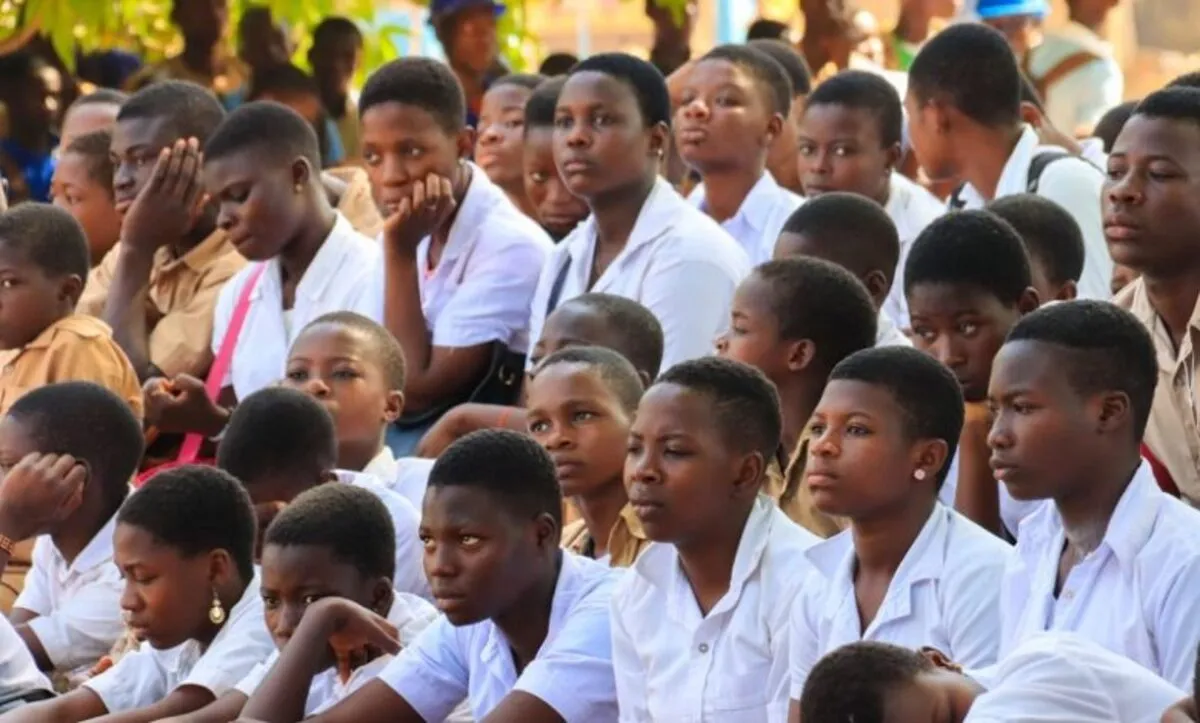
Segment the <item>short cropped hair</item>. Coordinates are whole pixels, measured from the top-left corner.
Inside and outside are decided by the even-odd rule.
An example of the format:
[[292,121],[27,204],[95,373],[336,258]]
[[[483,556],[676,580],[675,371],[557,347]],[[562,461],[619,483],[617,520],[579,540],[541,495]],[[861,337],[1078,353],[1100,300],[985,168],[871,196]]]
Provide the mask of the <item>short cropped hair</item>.
[[748,45],[727,44],[715,47],[703,56],[699,61],[714,60],[725,61],[748,74],[753,81],[758,94],[770,110],[785,117],[789,114],[794,94],[792,84],[784,68],[767,53]]
[[541,514],[550,515],[560,526],[562,522],[562,495],[553,462],[546,451],[528,435],[508,430],[480,430],[467,435],[452,443],[437,459],[429,473],[429,488],[461,486],[483,489],[496,498],[515,519],[529,520]]
[[882,144],[884,148],[901,144],[904,121],[902,102],[895,88],[884,78],[876,73],[854,70],[846,70],[836,74],[818,85],[807,98],[806,108],[821,105],[831,105],[869,112],[876,120]]
[[144,436],[140,422],[126,401],[105,387],[86,381],[69,381],[50,384],[32,390],[18,399],[8,410],[6,416],[19,424],[37,452],[41,454],[68,454],[87,465],[91,483],[100,485],[110,510],[115,512],[127,495],[130,482],[137,471],[144,449]]
[[544,370],[557,365],[569,364],[582,366],[596,372],[604,384],[620,401],[625,411],[631,415],[635,412],[644,390],[644,386],[636,368],[624,357],[616,351],[601,347],[569,347],[560,350],[542,359],[532,373],[534,379]]
[[111,147],[112,135],[111,130],[101,129],[74,138],[63,152],[80,156],[85,161],[86,169],[89,178],[103,187],[109,196],[113,196],[113,185],[114,167],[110,151]]
[[873,641],[859,641],[840,647],[821,658],[808,674],[800,700],[800,714],[805,723],[882,723],[887,717],[887,694],[912,682],[921,675],[933,670],[933,664],[919,652],[891,644]]
[[830,381],[841,380],[861,382],[886,389],[904,415],[904,428],[912,439],[941,439],[948,445],[947,460],[937,474],[936,487],[940,489],[945,480],[958,443],[964,419],[964,401],[959,382],[948,368],[929,355],[913,348],[902,346],[886,346],[867,349],[854,353],[835,366],[830,375]]
[[1177,121],[1185,121],[1200,125],[1200,88],[1186,87],[1170,87],[1147,95],[1136,107],[1131,115]]
[[1158,376],[1156,352],[1147,328],[1131,313],[1110,303],[1091,300],[1077,300],[1046,305],[1020,319],[1009,333],[1006,343],[1025,341],[1041,342],[1061,349],[1061,363],[1074,390],[1082,396],[1107,391],[1121,391],[1129,397],[1133,416],[1134,438],[1140,442],[1149,418]]
[[512,73],[501,77],[492,82],[488,89],[495,88],[506,85],[519,87],[532,91],[548,79],[545,76],[538,74]]
[[539,67],[538,72],[543,76],[550,78],[561,76],[565,76],[579,62],[579,58],[573,54],[562,52],[556,52],[549,55],[544,59]]
[[1170,81],[1164,88],[1191,88],[1200,89],[1200,70],[1188,72],[1180,75]]
[[612,52],[593,55],[581,61],[571,71],[570,76],[586,72],[600,73],[620,82],[627,86],[635,96],[645,126],[649,127],[660,123],[669,126],[671,119],[671,105],[665,79],[661,71],[649,62],[625,53]]
[[341,327],[365,336],[369,342],[391,390],[403,391],[406,383],[406,364],[402,348],[398,340],[382,325],[367,317],[352,311],[336,311],[321,315],[303,328],[301,335],[318,326],[327,325]]
[[810,339],[816,347],[816,359],[821,369],[828,371],[851,353],[874,346],[876,342],[878,315],[868,291],[859,279],[843,267],[822,259],[799,257],[771,261],[758,266],[751,274],[768,288],[770,312],[779,324],[779,338],[786,340]]
[[170,137],[177,139],[196,138],[203,147],[227,115],[225,109],[211,91],[191,82],[167,80],[151,84],[133,94],[122,104],[117,116],[117,122],[132,120],[164,120]]
[[299,495],[277,515],[264,533],[264,545],[289,546],[310,546],[324,548],[338,561],[352,566],[363,576],[393,578],[395,573],[396,532],[389,512],[378,496],[367,490],[350,485],[325,484],[306,491]]
[[533,128],[553,129],[556,107],[559,96],[566,81],[566,77],[560,76],[548,79],[537,86],[533,91],[526,103],[524,121],[526,130]]
[[74,275],[86,281],[90,270],[90,253],[85,233],[80,225],[68,212],[53,205],[26,201],[0,214],[0,246],[20,255],[42,271],[47,277],[58,278]]
[[736,361],[715,357],[704,357],[679,363],[665,371],[655,382],[655,386],[669,384],[681,387],[706,397],[711,403],[713,409],[711,419],[721,431],[721,437],[745,451],[760,452],[767,462],[775,458],[781,444],[782,424],[780,402],[776,388],[758,369]]
[[999,198],[989,204],[986,209],[1009,223],[1018,233],[1030,257],[1046,270],[1050,282],[1058,284],[1074,281],[1078,282],[1082,274],[1085,260],[1084,242],[1078,224],[1070,214],[1058,204],[1035,194],[1024,193]]
[[334,41],[340,37],[349,37],[359,44],[363,45],[363,35],[357,24],[347,18],[335,16],[323,19],[312,31],[312,49],[320,48],[330,42]]
[[775,59],[784,69],[791,81],[794,96],[804,96],[810,93],[812,89],[812,74],[805,59],[791,44],[781,40],[760,38],[751,40],[748,45],[765,53]]
[[430,114],[446,134],[456,134],[464,128],[466,115],[466,102],[463,90],[453,72],[444,64],[429,58],[412,56],[396,59],[382,65],[369,76],[360,94],[359,101],[360,117],[376,105],[393,102],[416,107]]
[[1130,100],[1108,109],[1098,121],[1093,131],[1093,135],[1102,141],[1104,153],[1110,153],[1117,138],[1138,105],[1138,101]]
[[934,35],[919,51],[909,70],[909,89],[923,105],[938,96],[948,102],[967,117],[984,126],[999,127],[1018,124],[1020,117],[1021,83],[1019,68],[1010,46],[999,32],[983,24],[963,23],[950,26]]
[[176,550],[185,557],[192,557],[216,550],[226,550],[234,561],[242,581],[247,584],[254,578],[253,559],[257,523],[249,496],[238,480],[227,473],[210,466],[187,465],[164,470],[151,477],[136,493],[129,496],[118,512],[117,523],[139,528],[153,536],[158,542]]
[[900,252],[900,243],[897,229],[887,212],[876,202],[860,195],[846,192],[829,192],[808,200],[794,211],[784,223],[781,232],[802,235],[814,241],[822,248],[823,257],[848,269],[860,276],[874,270],[883,270],[890,282],[895,274]]
[[659,374],[664,352],[664,334],[658,318],[639,302],[620,296],[593,292],[576,297],[564,302],[559,308],[574,306],[582,307],[600,316],[611,329],[620,331],[613,337],[620,341],[620,348],[613,348],[632,363],[637,370],[646,372],[652,379]]
[[1031,273],[1029,261],[1019,234],[1009,223],[987,210],[955,211],[937,219],[926,227],[912,244],[905,265],[904,291],[907,296],[914,287],[923,284],[945,284],[970,286],[990,294],[1007,306],[1015,306],[1025,290],[1031,286]]
[[76,99],[69,108],[72,108],[89,105],[114,105],[121,106],[128,100],[129,95],[118,90],[107,88],[97,88],[97,89]]
[[767,39],[782,40],[789,34],[790,30],[788,25],[780,21],[766,18],[759,18],[751,23],[746,32],[747,41],[762,39]]
[[320,92],[315,78],[308,73],[293,64],[288,63],[271,66],[255,72],[247,96],[248,100],[253,101],[259,100],[266,94],[319,96]]
[[321,474],[335,468],[337,459],[337,440],[335,424],[330,414],[320,403],[301,391],[282,387],[268,387],[251,394],[234,408],[217,451],[217,465],[251,488],[269,476],[291,476],[302,486],[316,483]]
[[271,163],[288,164],[301,157],[307,160],[315,172],[322,167],[320,141],[314,128],[309,122],[289,107],[272,101],[256,101],[242,105],[231,113],[212,135],[204,149],[205,163],[241,153],[261,152]]

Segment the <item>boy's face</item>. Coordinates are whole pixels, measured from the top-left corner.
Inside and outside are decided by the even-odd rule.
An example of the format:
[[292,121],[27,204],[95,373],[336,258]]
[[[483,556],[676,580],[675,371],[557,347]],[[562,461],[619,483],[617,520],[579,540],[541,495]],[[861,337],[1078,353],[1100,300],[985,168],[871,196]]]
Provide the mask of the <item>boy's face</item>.
[[114,126],[111,149],[114,171],[114,200],[117,211],[123,215],[152,177],[155,165],[161,150],[170,146],[179,139],[172,129],[170,119],[164,118],[139,118],[118,121]]
[[768,284],[754,273],[739,285],[732,303],[730,328],[717,340],[717,354],[721,357],[738,361],[758,369],[778,386],[802,367],[799,346],[805,342],[801,340],[782,340],[779,335],[779,322],[772,310],[769,301],[771,290]]
[[414,184],[425,181],[430,173],[446,178],[454,178],[461,159],[467,156],[472,145],[472,132],[467,128],[457,134],[448,132],[431,113],[419,107],[396,102],[387,102],[370,107],[361,117],[361,125],[363,156],[375,201],[386,217],[392,215],[401,200],[411,197]]
[[93,265],[97,264],[119,239],[121,220],[113,201],[111,184],[101,183],[94,179],[87,159],[75,153],[68,152],[62,155],[56,165],[51,185],[52,202],[70,213],[82,226],[88,241],[90,253]]
[[0,349],[18,349],[30,343],[50,325],[70,312],[77,301],[84,281],[75,275],[55,278],[48,275],[44,270],[0,239]]
[[886,698],[884,723],[965,723],[969,712],[976,698],[985,691],[979,685],[960,673],[940,669],[921,674],[909,684],[896,687],[889,691]]
[[1195,238],[1200,231],[1200,126],[1192,122],[1161,119],[1134,114],[1129,120],[1114,143],[1108,162],[1108,170],[1101,198],[1104,228],[1110,255],[1117,264],[1157,276],[1175,275],[1180,268],[1194,268],[1197,258]]
[[341,35],[330,38],[320,46],[316,46],[309,52],[309,59],[314,77],[324,90],[333,90],[340,93],[347,92],[362,58],[363,49],[361,41],[357,37],[350,35]]
[[977,402],[986,399],[993,361],[1010,329],[1022,315],[1037,307],[1036,297],[1031,291],[1032,305],[1028,310],[1022,306],[1030,303],[1027,299],[1016,306],[1006,306],[993,295],[971,286],[937,283],[916,285],[907,292],[914,345],[940,361],[954,373],[960,383],[966,402]]
[[289,353],[283,385],[305,392],[322,404],[334,418],[339,444],[339,459],[346,459],[351,450],[380,450],[387,425],[399,418],[403,407],[402,390],[391,389],[380,355],[371,345],[371,340],[357,331],[331,324],[323,324],[307,328],[295,341]]
[[547,514],[524,520],[510,509],[510,505],[480,487],[464,485],[436,486],[430,485],[425,495],[419,532],[424,548],[424,568],[437,607],[453,625],[460,626],[476,623],[508,611],[517,599],[527,592],[531,580],[543,573],[539,568],[549,549],[558,547],[561,530]]
[[691,544],[708,536],[735,512],[735,508],[758,493],[765,462],[759,456],[736,450],[714,421],[714,405],[708,397],[675,384],[661,383],[652,386],[641,400],[630,434],[624,472],[628,498],[649,539],[679,546]]
[[555,165],[553,154],[553,128],[527,128],[525,132],[523,151],[524,190],[534,207],[540,224],[556,241],[566,237],[590,212],[586,203],[569,192]]
[[528,385],[526,408],[529,432],[549,453],[555,462],[559,482],[565,497],[589,496],[608,492],[621,485],[626,447],[631,419],[618,398],[595,370],[582,365],[564,363],[551,366],[538,372]]
[[301,219],[307,215],[308,193],[296,193],[296,186],[305,186],[312,181],[311,176],[314,171],[305,161],[299,159],[281,165],[278,159],[269,158],[268,153],[251,150],[204,161],[202,176],[207,192],[215,202],[218,212],[218,226],[228,233],[230,241],[242,256],[251,261],[266,261],[279,255],[287,243],[299,234]]
[[766,91],[759,86],[748,73],[729,61],[711,59],[698,62],[687,75],[674,121],[674,139],[683,161],[702,174],[747,164],[749,149],[763,155],[772,138],[778,135],[783,122],[782,117],[772,112],[764,96]]
[[290,639],[308,606],[320,599],[328,597],[345,598],[386,617],[391,607],[393,593],[390,579],[364,575],[353,565],[336,558],[328,547],[317,545],[287,545],[267,544],[263,548],[261,570],[261,594],[266,625],[279,649],[283,648]]
[[475,160],[492,181],[503,188],[522,188],[523,172],[522,148],[523,144],[524,108],[531,94],[530,89],[514,85],[498,85],[491,88],[484,96],[480,111],[475,152]]
[[110,130],[114,127],[119,109],[119,105],[107,103],[87,103],[74,106],[65,113],[60,134],[60,142],[59,147],[64,149],[68,148],[73,140],[83,135],[102,130]]
[[802,182],[807,196],[812,197],[831,191],[855,193],[883,203],[887,200],[891,173],[899,159],[899,147],[885,147],[882,141],[878,118],[867,109],[822,104],[808,106],[800,124],[798,136],[798,161]]

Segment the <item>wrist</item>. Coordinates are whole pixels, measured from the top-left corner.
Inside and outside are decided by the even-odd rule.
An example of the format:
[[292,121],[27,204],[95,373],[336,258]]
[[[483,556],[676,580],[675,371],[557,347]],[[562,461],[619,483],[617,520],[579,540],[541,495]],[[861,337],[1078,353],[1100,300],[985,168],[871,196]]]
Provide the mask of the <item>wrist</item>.
[[231,415],[230,410],[220,406],[214,405],[209,418],[205,420],[204,429],[199,430],[202,435],[209,438],[215,438],[222,434],[226,426]]
[[119,247],[118,264],[126,268],[143,269],[148,274],[153,265],[157,249],[135,237],[129,237],[128,241],[123,239]]

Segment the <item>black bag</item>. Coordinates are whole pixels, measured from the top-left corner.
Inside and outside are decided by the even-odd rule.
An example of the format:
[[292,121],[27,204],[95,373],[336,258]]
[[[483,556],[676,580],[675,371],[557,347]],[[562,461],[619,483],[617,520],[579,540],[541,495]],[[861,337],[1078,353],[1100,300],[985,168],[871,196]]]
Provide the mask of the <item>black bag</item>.
[[[1048,166],[1062,159],[1077,157],[1067,151],[1048,151],[1037,154],[1031,159],[1027,175],[1026,192],[1036,194],[1043,173]],[[964,209],[965,203],[961,196],[966,184],[962,184],[955,189],[949,198],[949,209],[954,210]]]

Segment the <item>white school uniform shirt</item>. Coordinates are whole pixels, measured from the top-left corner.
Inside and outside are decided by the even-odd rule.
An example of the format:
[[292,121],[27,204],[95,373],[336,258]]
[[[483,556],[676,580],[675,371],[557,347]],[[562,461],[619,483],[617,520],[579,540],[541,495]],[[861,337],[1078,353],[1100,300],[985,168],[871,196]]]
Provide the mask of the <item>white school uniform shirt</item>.
[[1061,518],[1055,505],[1044,505],[1020,523],[1016,555],[1003,577],[1001,597],[1001,658],[1034,634],[1048,630],[1074,632],[1140,664],[1181,689],[1191,690],[1200,626],[1200,537],[1200,512],[1160,491],[1148,463],[1142,463],[1118,502],[1100,545],[1069,572],[1056,599],[1054,593],[1060,558],[1065,542]]
[[420,513],[408,499],[387,488],[383,482],[369,474],[338,469],[337,474],[340,482],[369,491],[382,501],[392,519],[396,537],[394,586],[396,590],[431,600],[432,596],[423,566],[423,546],[419,538]]
[[553,288],[564,266],[569,263],[558,304],[587,292],[601,292],[629,298],[646,306],[658,319],[664,331],[662,370],[686,360],[711,355],[716,337],[728,329],[733,292],[752,267],[742,247],[709,217],[689,204],[662,177],[657,179],[639,214],[626,245],[592,287],[588,287],[594,260],[597,230],[594,216],[590,216],[556,246],[542,270],[533,302],[530,327],[532,340],[540,338]]
[[875,347],[896,346],[904,346],[913,347],[912,341],[906,336],[902,332],[895,322],[889,316],[886,312],[880,311],[878,315],[876,343]]
[[989,690],[975,700],[965,718],[965,723],[1011,723],[1016,721],[1046,723],[1158,723],[1163,712],[1186,696],[1183,692],[1127,659],[1077,635],[1061,633],[1043,633],[1026,640],[998,665],[977,678]]
[[883,312],[901,328],[906,328],[910,323],[908,307],[903,288],[904,269],[909,250],[917,237],[930,223],[945,213],[945,204],[926,189],[898,172],[893,172],[890,179],[888,200],[884,208],[896,227],[900,244],[900,253],[891,288],[882,308]]
[[969,669],[996,663],[1000,631],[999,590],[997,583],[1014,551],[1010,545],[943,505],[937,504],[896,570],[878,612],[864,631],[861,626],[854,584],[856,561],[852,530],[846,530],[808,550],[806,557],[824,577],[824,584],[806,587],[793,607],[790,632],[791,698],[799,700],[811,668],[826,654],[842,646],[861,640],[884,642],[915,649],[930,645]]
[[1090,131],[1107,111],[1123,101],[1124,83],[1123,72],[1114,55],[1112,45],[1088,28],[1072,20],[1064,26],[1045,35],[1043,42],[1029,52],[1029,68],[1035,77],[1041,77],[1068,57],[1080,52],[1089,52],[1098,58],[1077,68],[1049,86],[1044,99],[1046,114],[1053,125],[1071,137],[1081,130]]
[[[788,218],[805,201],[802,197],[780,186],[769,171],[765,171],[743,200],[736,214],[732,217],[720,223],[721,227],[743,247],[753,266],[772,260],[777,239]],[[689,195],[687,200],[695,207],[705,213],[705,189],[703,183],[697,185]]]
[[54,691],[52,684],[39,670],[28,648],[7,618],[0,616],[0,700],[27,693],[38,691]]
[[373,476],[392,491],[406,498],[419,513],[423,507],[424,495],[428,485],[429,474],[436,460],[416,457],[404,457],[397,459],[386,445],[364,468],[363,473]]
[[[1010,495],[1007,488],[1003,483],[997,482],[1000,519],[1005,529],[1012,538],[1016,539],[1021,521],[1043,505],[1053,503],[1046,500],[1017,500]],[[950,508],[954,508],[958,482],[960,449],[957,447],[949,465],[946,479],[938,494],[939,501]]]
[[[1111,280],[1113,264],[1104,238],[1101,215],[1101,189],[1104,178],[1102,171],[1086,161],[1075,157],[1066,157],[1048,164],[1039,179],[1037,195],[1059,204],[1072,216],[1079,226],[1084,240],[1085,260],[1083,272],[1078,285],[1080,298],[1111,299]],[[1027,125],[1002,171],[996,187],[995,199],[1028,192],[1028,170],[1034,156],[1048,152],[1063,153],[1063,149],[1053,146],[1042,146],[1035,131]],[[982,196],[968,183],[959,194],[965,209],[980,209],[986,205]]]
[[232,689],[257,665],[264,660],[276,649],[265,622],[260,591],[260,579],[257,573],[237,603],[228,612],[226,621],[206,650],[198,641],[190,640],[171,649],[159,650],[144,641],[136,651],[123,656],[117,664],[100,675],[86,681],[82,684],[99,697],[110,714],[138,709],[158,702],[180,686],[195,686],[206,689],[217,699]]
[[563,551],[546,637],[535,658],[518,675],[509,644],[491,619],[455,628],[444,616],[439,618],[385,667],[378,677],[404,699],[426,721],[443,721],[462,700],[467,699],[475,719],[480,721],[512,691],[519,690],[536,697],[554,709],[566,722],[611,723],[617,720],[617,703],[613,677],[609,603],[617,572],[593,561]]
[[619,583],[612,599],[613,663],[622,723],[759,723],[785,720],[788,703],[789,610],[804,586],[817,580],[803,554],[820,539],[790,521],[769,498],[759,497],[746,523],[733,564],[729,589],[705,616],[701,612],[673,544],[651,544]]
[[13,606],[37,614],[27,625],[39,641],[56,670],[69,672],[94,665],[101,657],[108,654],[113,644],[125,631],[119,602],[125,585],[120,571],[113,561],[113,536],[116,522],[115,514],[97,533],[69,564],[48,536],[40,536],[34,544],[31,567],[25,579],[25,586]]
[[[323,314],[345,310],[357,312],[376,321],[382,322],[382,307],[375,280],[382,265],[382,253],[378,243],[356,231],[339,212],[332,231],[322,244],[296,288],[293,308],[288,317],[283,310],[281,268],[277,258],[265,262],[266,268],[250,295],[248,310],[224,385],[232,385],[239,400],[278,381],[284,376],[288,351],[295,338],[306,325]],[[218,354],[242,290],[258,264],[250,264],[237,273],[221,290],[214,312],[213,355]]]

